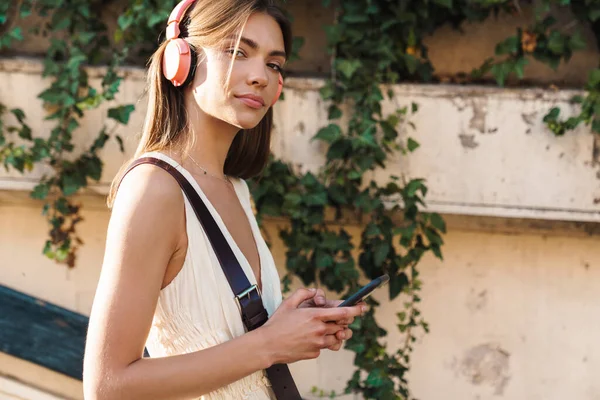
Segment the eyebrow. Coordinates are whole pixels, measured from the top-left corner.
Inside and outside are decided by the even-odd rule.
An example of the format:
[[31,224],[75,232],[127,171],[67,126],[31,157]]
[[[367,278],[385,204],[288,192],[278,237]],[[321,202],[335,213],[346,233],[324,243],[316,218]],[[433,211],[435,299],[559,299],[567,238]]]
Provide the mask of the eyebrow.
[[[251,39],[242,36],[240,40],[242,42],[254,50],[258,50],[260,48],[259,47],[258,43]],[[280,56],[286,59],[287,61],[287,56],[285,51],[277,50],[273,50],[267,55],[272,56]],[[232,37],[229,39],[237,39],[237,37]]]

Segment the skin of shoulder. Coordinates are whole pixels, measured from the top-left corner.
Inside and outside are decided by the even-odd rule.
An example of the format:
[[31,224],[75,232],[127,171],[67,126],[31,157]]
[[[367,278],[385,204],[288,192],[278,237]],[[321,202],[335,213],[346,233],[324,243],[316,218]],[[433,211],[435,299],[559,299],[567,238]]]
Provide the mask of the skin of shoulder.
[[169,173],[153,165],[142,164],[130,171],[122,180],[114,205],[108,229],[103,265],[90,317],[84,364],[84,376],[91,380],[102,379],[105,373],[123,368],[141,357],[158,299],[162,282],[170,259],[176,250],[182,233],[185,229],[184,204],[183,195],[177,182]]

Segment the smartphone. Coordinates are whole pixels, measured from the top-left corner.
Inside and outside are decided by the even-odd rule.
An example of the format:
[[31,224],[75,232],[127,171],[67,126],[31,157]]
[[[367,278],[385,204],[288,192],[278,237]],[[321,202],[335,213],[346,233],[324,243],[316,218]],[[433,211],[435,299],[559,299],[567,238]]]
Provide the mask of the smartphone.
[[390,280],[389,275],[385,274],[373,280],[369,283],[360,289],[355,293],[349,297],[342,303],[337,307],[350,307],[355,305],[360,302],[366,298],[377,288],[385,284]]

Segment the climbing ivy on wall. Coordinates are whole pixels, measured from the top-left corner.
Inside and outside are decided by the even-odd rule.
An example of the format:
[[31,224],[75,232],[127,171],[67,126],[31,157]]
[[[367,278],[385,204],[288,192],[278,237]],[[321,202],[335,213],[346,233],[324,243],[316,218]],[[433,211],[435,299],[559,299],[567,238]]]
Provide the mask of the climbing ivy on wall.
[[[530,2],[515,0],[421,0],[417,1],[347,0],[333,4],[328,0],[322,0],[323,6],[335,8],[335,20],[326,30],[332,62],[331,76],[319,91],[328,108],[328,124],[314,133],[314,139],[327,146],[326,163],[318,172],[298,172],[282,160],[272,160],[260,179],[250,182],[259,220],[269,216],[284,216],[290,223],[279,233],[287,248],[284,285],[287,289],[295,278],[307,285],[321,285],[344,296],[361,285],[361,275],[370,280],[386,272],[392,277],[388,287],[390,299],[402,298],[395,322],[404,339],[392,352],[385,342],[386,331],[376,322],[377,301],[370,299],[370,312],[353,323],[356,334],[345,346],[355,353],[355,371],[345,391],[358,393],[369,399],[412,399],[407,378],[414,341],[429,328],[419,309],[421,284],[418,265],[427,253],[441,259],[445,223],[439,214],[424,212],[428,187],[422,179],[391,175],[386,181],[369,179],[374,171],[385,170],[389,157],[398,152],[407,154],[418,149],[418,142],[400,133],[411,129],[411,116],[418,111],[418,104],[410,104],[384,115],[381,103],[394,97],[392,84],[408,81],[436,81],[436,75],[424,39],[446,23],[458,28],[465,22],[481,22],[501,13],[517,14]],[[109,140],[116,140],[122,148],[122,140],[112,132],[116,124],[127,124],[134,105],[126,104],[107,110],[112,125],[101,127],[93,144],[82,152],[75,152],[72,136],[78,134],[79,121],[87,111],[115,98],[122,80],[117,69],[125,63],[143,63],[156,45],[156,36],[163,31],[166,17],[177,1],[123,0],[115,32],[110,33],[99,17],[108,2],[100,0],[23,0],[0,3],[0,51],[10,50],[24,37],[20,21],[33,15],[46,16],[49,21],[32,32],[50,38],[50,46],[43,62],[43,74],[52,84],[38,95],[54,127],[47,136],[31,130],[23,110],[0,107],[0,161],[7,167],[25,173],[40,165],[48,171],[30,195],[44,201],[43,211],[51,229],[43,250],[45,255],[74,268],[78,247],[83,243],[75,228],[83,219],[71,196],[101,176],[102,162],[97,154]],[[535,59],[555,68],[585,46],[581,35],[560,27],[549,11],[569,8],[578,20],[590,24],[595,32],[600,13],[600,0],[541,0],[531,22],[490,50],[495,54],[470,74],[473,80],[484,80],[491,75],[498,85],[523,78],[528,60]],[[558,108],[550,110],[544,120],[552,131],[559,135],[583,122],[599,133],[598,116],[600,69],[590,73],[586,95],[572,100],[581,105],[581,114],[563,121]],[[86,65],[108,65],[99,89],[90,86]],[[356,241],[344,227],[354,223],[362,229]],[[16,125],[3,123],[9,114]]]

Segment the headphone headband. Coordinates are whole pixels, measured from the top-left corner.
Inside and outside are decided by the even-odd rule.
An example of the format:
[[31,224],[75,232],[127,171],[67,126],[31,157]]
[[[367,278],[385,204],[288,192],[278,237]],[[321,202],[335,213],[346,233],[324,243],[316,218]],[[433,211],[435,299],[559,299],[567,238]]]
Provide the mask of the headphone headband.
[[197,0],[183,0],[174,8],[169,17],[167,26],[166,35],[166,39],[169,40],[179,37],[180,32],[179,25],[188,8]]

